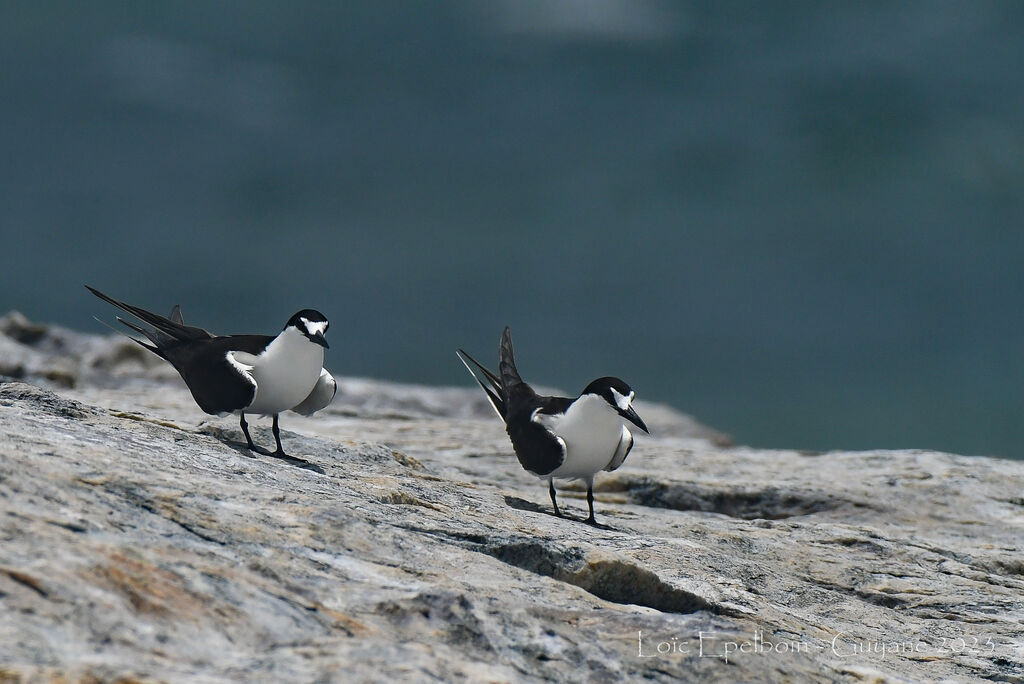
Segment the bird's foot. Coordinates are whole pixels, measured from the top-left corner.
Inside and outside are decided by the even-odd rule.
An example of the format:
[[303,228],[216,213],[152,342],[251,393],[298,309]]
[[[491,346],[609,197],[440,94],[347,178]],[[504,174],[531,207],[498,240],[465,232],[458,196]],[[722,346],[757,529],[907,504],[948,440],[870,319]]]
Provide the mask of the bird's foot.
[[287,454],[282,450],[277,450],[273,452],[267,451],[266,454],[271,457],[294,463],[309,464],[307,460]]
[[591,514],[591,516],[584,520],[584,523],[593,527],[597,529],[604,530],[613,530],[613,528],[611,527],[597,522],[595,518]]
[[284,462],[299,468],[313,471],[322,474],[326,472],[318,465],[302,458],[297,457],[286,454],[283,450],[273,452],[265,452],[267,456],[279,459]]
[[312,466],[311,462],[301,458],[286,454],[281,448],[273,452],[267,451],[265,455],[275,458],[303,467]]

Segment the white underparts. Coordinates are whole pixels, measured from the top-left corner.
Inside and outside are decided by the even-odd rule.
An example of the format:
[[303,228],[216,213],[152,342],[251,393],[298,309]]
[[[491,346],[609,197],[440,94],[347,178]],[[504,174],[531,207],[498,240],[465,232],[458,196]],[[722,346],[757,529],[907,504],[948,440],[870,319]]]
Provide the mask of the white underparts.
[[245,413],[268,415],[291,409],[301,404],[308,398],[320,379],[323,365],[323,347],[310,341],[304,334],[293,327],[289,327],[276,337],[260,355],[254,355],[243,352],[228,352],[226,360],[254,385],[256,389],[252,402],[244,409]]
[[616,457],[623,438],[624,425],[621,417],[605,399],[597,395],[587,394],[577,399],[564,414],[549,415],[535,411],[530,419],[545,427],[563,443],[566,457],[560,467],[546,476],[561,479],[579,479],[592,480],[594,474],[606,468]]

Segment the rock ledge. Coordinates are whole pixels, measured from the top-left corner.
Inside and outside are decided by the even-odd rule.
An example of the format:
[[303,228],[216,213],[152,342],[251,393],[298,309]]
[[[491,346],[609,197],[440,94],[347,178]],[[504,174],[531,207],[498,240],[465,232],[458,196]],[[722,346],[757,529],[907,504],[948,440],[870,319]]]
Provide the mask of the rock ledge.
[[[608,531],[552,516],[544,485],[519,469],[500,426],[473,389],[434,389],[344,378],[338,401],[315,418],[283,417],[285,447],[311,467],[249,455],[233,420],[210,420],[195,407],[180,380],[117,341],[33,325],[9,315],[0,321],[0,367],[26,381],[0,379],[0,681],[82,679],[175,681],[448,680],[510,681],[619,679],[754,681],[967,680],[1024,681],[1024,463],[918,451],[809,454],[723,446],[724,437],[665,407],[638,406],[659,437],[640,440],[622,470],[598,478],[597,511]],[[564,493],[567,511],[580,518],[586,505],[578,488]],[[253,438],[272,444],[268,426],[259,423]]]

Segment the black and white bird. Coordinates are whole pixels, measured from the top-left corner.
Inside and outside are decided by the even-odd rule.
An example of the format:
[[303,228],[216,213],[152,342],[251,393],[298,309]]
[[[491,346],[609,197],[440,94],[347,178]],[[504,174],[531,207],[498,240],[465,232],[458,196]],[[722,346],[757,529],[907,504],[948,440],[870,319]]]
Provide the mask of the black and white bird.
[[[553,479],[582,480],[586,482],[589,516],[585,522],[597,526],[593,505],[593,476],[602,470],[613,471],[621,466],[633,446],[633,438],[625,420],[648,433],[647,426],[631,406],[635,393],[626,383],[616,377],[602,377],[590,383],[577,398],[538,395],[520,376],[515,365],[510,329],[506,326],[501,339],[499,353],[499,373],[495,374],[460,349],[460,359],[487,395],[493,407],[504,422],[518,460],[525,470],[548,481],[550,498],[556,515],[562,517],[556,499]],[[487,382],[482,381],[470,363],[474,365]]]
[[324,334],[330,325],[324,315],[312,309],[305,309],[294,314],[277,336],[257,335],[216,336],[201,328],[185,325],[179,307],[175,306],[168,318],[114,299],[91,287],[85,286],[96,296],[130,314],[149,327],[144,327],[118,317],[118,321],[146,338],[148,342],[129,335],[132,340],[171,363],[182,377],[200,408],[206,413],[216,415],[237,414],[249,449],[259,452],[249,433],[245,414],[272,416],[276,450],[272,455],[286,458],[280,439],[279,414],[289,409],[307,416],[331,403],[337,388],[333,376],[323,367],[324,351],[328,346]]

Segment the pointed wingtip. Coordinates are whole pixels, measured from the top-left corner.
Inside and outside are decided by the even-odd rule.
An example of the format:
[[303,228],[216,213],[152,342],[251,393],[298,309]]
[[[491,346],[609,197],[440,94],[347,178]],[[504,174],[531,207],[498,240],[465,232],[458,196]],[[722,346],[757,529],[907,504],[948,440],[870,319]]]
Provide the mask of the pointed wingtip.
[[503,358],[505,350],[508,350],[511,354],[512,345],[510,327],[505,325],[499,345],[499,358]]
[[116,306],[121,306],[121,304],[109,296],[94,288],[87,284],[83,284],[85,288],[89,290],[93,294],[99,298],[107,302]]
[[[113,326],[96,316],[93,316],[93,319],[110,330],[117,335],[124,337],[159,355],[157,347],[141,340]],[[120,317],[115,317],[117,321],[140,333],[145,334],[145,331]]]

